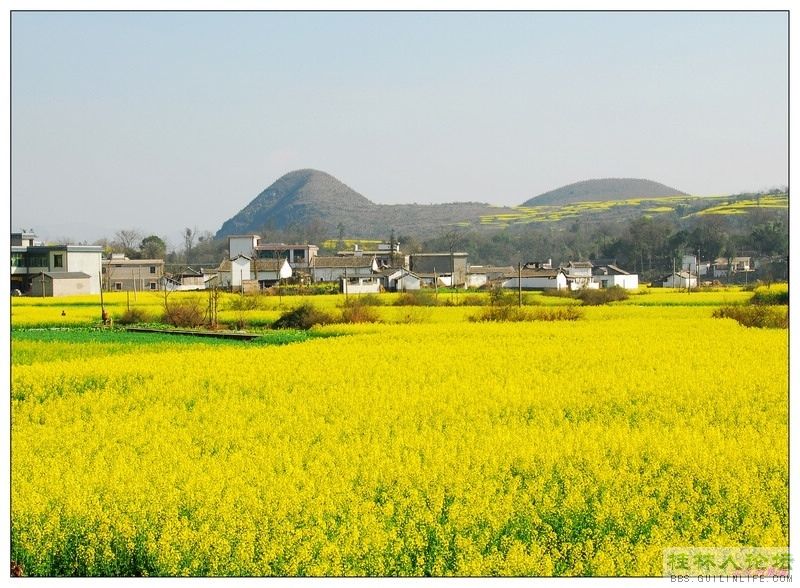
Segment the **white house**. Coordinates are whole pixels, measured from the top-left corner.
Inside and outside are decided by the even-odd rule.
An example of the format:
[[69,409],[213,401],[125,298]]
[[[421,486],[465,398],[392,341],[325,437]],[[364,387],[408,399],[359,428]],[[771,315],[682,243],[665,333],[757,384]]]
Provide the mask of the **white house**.
[[577,290],[585,288],[591,289],[600,287],[597,283],[592,281],[592,263],[587,261],[583,262],[580,261],[576,262],[570,261],[564,269],[566,276],[568,285],[571,290]]
[[35,278],[40,277],[42,273],[54,274],[75,273],[83,273],[89,276],[89,284],[85,294],[99,294],[101,289],[102,255],[102,246],[62,245],[39,245],[32,235],[26,233],[22,234],[12,234],[12,243],[19,243],[11,246],[10,273],[10,289],[18,289],[23,292],[29,291]]
[[352,278],[361,277],[370,277],[379,270],[375,257],[338,257],[316,256],[311,260],[310,269],[313,282],[328,282],[333,281],[338,282],[344,277]]
[[379,293],[381,288],[381,283],[378,276],[370,277],[359,276],[355,277],[342,277],[340,286],[342,291],[346,294],[358,294]]
[[381,272],[381,278],[385,289],[391,291],[398,291],[419,290],[421,286],[421,281],[419,276],[412,272],[403,268],[390,268]]
[[697,277],[684,271],[680,271],[678,272],[674,272],[660,279],[663,287],[678,288],[695,288],[697,285]]
[[592,280],[599,285],[599,288],[607,288],[616,286],[628,289],[634,290],[638,288],[638,275],[630,273],[612,264],[601,266],[592,267]]
[[252,280],[252,271],[253,263],[251,257],[243,254],[238,254],[234,259],[224,260],[217,269],[218,279],[218,285],[222,287],[241,288],[244,282]]
[[506,275],[504,280],[501,284],[503,288],[509,288],[516,289],[520,287],[526,290],[538,290],[551,289],[562,290],[568,288],[567,276],[563,269],[559,268],[555,269],[523,269],[519,272],[513,272]]

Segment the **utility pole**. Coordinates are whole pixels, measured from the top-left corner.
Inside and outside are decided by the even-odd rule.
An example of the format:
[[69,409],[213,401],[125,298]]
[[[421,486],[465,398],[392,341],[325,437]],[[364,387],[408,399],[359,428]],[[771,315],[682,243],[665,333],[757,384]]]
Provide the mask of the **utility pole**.
[[521,268],[522,266],[521,262],[518,262],[518,307],[520,307],[521,309],[522,299],[521,275]]

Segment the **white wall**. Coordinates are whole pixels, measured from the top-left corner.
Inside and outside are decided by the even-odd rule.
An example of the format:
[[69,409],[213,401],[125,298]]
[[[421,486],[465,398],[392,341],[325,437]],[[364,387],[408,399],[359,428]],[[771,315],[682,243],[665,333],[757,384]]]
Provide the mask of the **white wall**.
[[[567,289],[567,283],[566,276],[560,272],[556,278],[538,277],[522,277],[522,289]],[[519,288],[519,282],[517,277],[507,279],[502,284],[502,288]]]
[[230,284],[234,287],[238,287],[242,285],[242,280],[251,280],[251,264],[250,260],[239,256],[238,258],[231,260],[231,273]]
[[253,257],[253,251],[258,241],[258,235],[245,235],[247,236],[233,237],[229,237],[229,259],[233,259],[240,255],[244,255],[249,257]]
[[89,290],[83,293],[90,294],[99,294],[101,286],[100,277],[102,265],[102,253],[98,247],[98,251],[85,252],[81,251],[66,251],[65,266],[64,271],[73,272],[83,272],[89,275]]

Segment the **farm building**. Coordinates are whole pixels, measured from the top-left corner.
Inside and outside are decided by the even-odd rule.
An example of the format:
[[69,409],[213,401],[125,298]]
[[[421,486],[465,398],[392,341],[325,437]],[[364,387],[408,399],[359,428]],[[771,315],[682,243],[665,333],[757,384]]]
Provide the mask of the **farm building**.
[[594,289],[600,286],[592,280],[592,270],[593,266],[591,262],[585,261],[581,261],[575,262],[571,261],[563,268],[566,274],[568,286],[570,290],[589,289]]
[[410,255],[409,262],[409,269],[418,275],[427,274],[432,276],[435,272],[438,276],[448,276],[450,284],[459,285],[465,284],[467,268],[467,258],[468,254],[464,252],[455,252],[451,253],[419,253]]
[[384,268],[391,268],[401,264],[407,268],[409,261],[409,257],[403,255],[400,249],[400,243],[396,241],[391,245],[387,242],[379,243],[376,249],[370,250],[364,250],[358,244],[354,244],[353,249],[349,250],[338,251],[336,256],[356,256],[367,257],[374,256],[378,262],[378,266]]
[[638,275],[630,273],[612,264],[601,266],[596,266],[592,268],[592,278],[599,286],[599,288],[607,288],[616,286],[632,290],[638,288]]
[[91,277],[87,274],[83,272],[60,272],[54,273],[44,272],[32,279],[30,291],[31,296],[44,297],[70,296],[75,295],[88,294],[91,287]]
[[419,290],[421,286],[421,281],[419,276],[403,268],[392,268],[381,271],[381,281],[384,289],[390,291],[400,291]]
[[252,259],[266,260],[287,259],[292,269],[308,269],[311,261],[318,253],[319,247],[315,245],[305,244],[262,243],[260,235],[254,234],[228,236],[229,259],[233,259],[240,255],[244,255]]
[[[254,260],[247,256],[241,254],[231,260],[224,260],[217,269],[218,285],[224,287],[239,288],[243,286],[264,288],[272,285],[281,280],[292,278],[293,272],[288,260]],[[246,282],[253,282],[249,286]]]
[[673,272],[661,278],[659,281],[662,287],[679,288],[695,288],[697,285],[697,277],[684,271],[680,271],[678,272]]
[[520,287],[525,290],[544,290],[548,289],[563,290],[568,288],[568,283],[566,274],[562,268],[555,269],[523,269],[518,272],[512,272],[506,275],[502,283],[502,288],[511,288],[516,289]]
[[379,293],[381,290],[381,281],[377,275],[372,277],[341,277],[340,290],[346,294],[358,294]]
[[109,291],[133,291],[158,290],[164,271],[164,259],[130,259],[122,254],[112,254],[110,258],[102,261],[103,289]]
[[313,282],[337,282],[344,277],[370,277],[379,270],[375,257],[342,257],[338,256],[332,257],[315,256],[312,260],[310,266],[311,274]]

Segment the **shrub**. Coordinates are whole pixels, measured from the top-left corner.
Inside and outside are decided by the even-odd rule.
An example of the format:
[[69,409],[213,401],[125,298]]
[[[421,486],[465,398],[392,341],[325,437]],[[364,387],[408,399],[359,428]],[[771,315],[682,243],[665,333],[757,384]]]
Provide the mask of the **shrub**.
[[228,309],[231,310],[244,311],[261,309],[263,305],[262,299],[260,294],[245,294],[228,299]]
[[198,327],[205,323],[205,305],[198,299],[184,299],[179,302],[167,303],[161,322],[175,326],[182,327]]
[[335,322],[332,316],[316,308],[307,302],[297,308],[283,313],[280,318],[273,323],[272,328],[277,329],[282,329],[286,328],[307,330],[316,325],[329,324]]
[[152,321],[150,316],[144,309],[134,307],[129,309],[124,312],[116,319],[119,324],[127,324],[146,323]]
[[461,305],[464,306],[485,306],[487,303],[487,297],[476,294],[467,294],[462,298]]
[[606,304],[610,302],[625,300],[629,297],[628,292],[623,288],[618,286],[614,286],[609,288],[592,290],[590,289],[581,289],[575,296],[581,300],[584,305],[599,305]]
[[789,305],[789,293],[788,289],[775,289],[759,288],[754,291],[754,293],[749,303],[756,305]]
[[400,306],[435,306],[439,304],[434,294],[427,291],[412,291],[401,293],[395,301],[393,305]]
[[373,306],[360,303],[356,303],[354,304],[349,304],[342,310],[342,321],[346,323],[372,323],[380,321],[378,313]]
[[533,320],[550,321],[573,321],[583,318],[583,311],[579,308],[575,306],[557,306],[555,307],[549,307],[539,308],[531,312]]
[[385,302],[378,295],[372,294],[365,295],[361,295],[346,299],[343,306],[347,307],[350,306],[382,306]]
[[542,296],[556,297],[565,298],[572,298],[573,296],[572,292],[566,289],[559,290],[555,289],[546,289],[542,291]]
[[771,328],[775,328],[788,329],[789,322],[788,311],[788,307],[784,308],[771,306],[762,305],[744,306],[727,306],[716,309],[713,313],[713,318],[732,318],[744,327]]
[[558,321],[563,320],[570,321],[577,320],[583,317],[583,313],[580,309],[573,306],[546,307],[542,307],[535,309],[527,309],[509,305],[486,307],[479,314],[469,318],[471,322],[486,321],[514,322],[527,321]]

